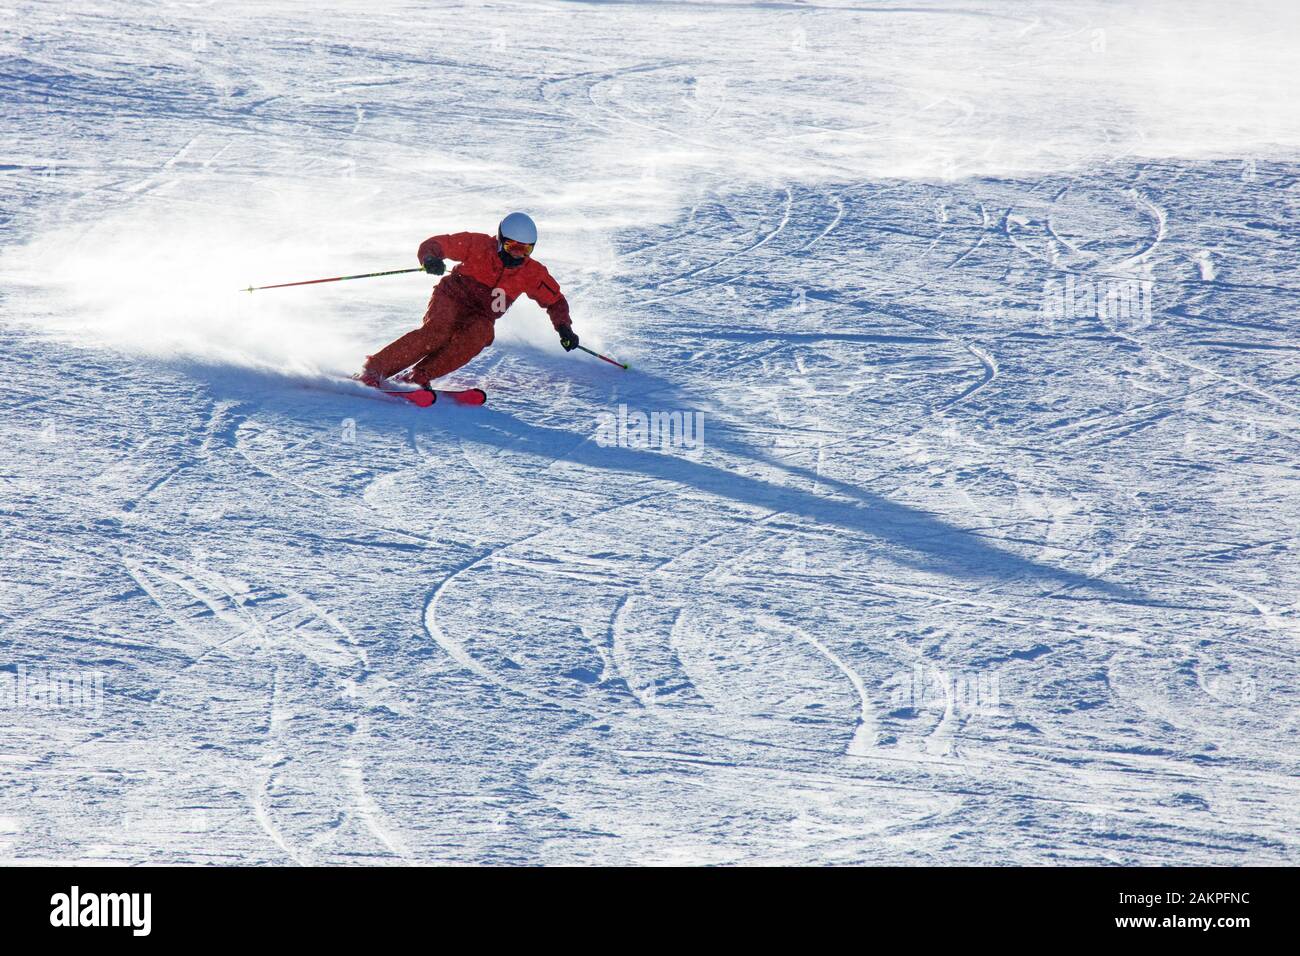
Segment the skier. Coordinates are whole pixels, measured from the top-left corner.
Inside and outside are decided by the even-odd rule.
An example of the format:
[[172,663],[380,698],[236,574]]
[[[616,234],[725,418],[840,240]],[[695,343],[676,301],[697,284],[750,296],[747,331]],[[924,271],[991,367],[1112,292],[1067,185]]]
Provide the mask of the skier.
[[410,367],[402,380],[430,390],[430,382],[465,365],[494,340],[494,323],[522,293],[545,308],[566,352],[578,346],[579,338],[572,328],[567,300],[545,266],[531,257],[538,236],[534,221],[524,213],[514,211],[500,222],[495,238],[487,234],[467,232],[431,236],[418,247],[418,258],[427,274],[444,275],[448,258],[460,263],[434,289],[421,327],[409,332],[368,358],[359,380],[371,386],[382,387],[386,379]]

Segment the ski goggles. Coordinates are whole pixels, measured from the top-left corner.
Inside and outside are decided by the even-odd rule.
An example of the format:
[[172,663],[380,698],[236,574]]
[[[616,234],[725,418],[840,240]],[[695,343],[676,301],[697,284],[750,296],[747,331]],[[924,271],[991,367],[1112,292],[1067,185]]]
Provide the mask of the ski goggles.
[[514,257],[519,258],[526,258],[530,256],[534,247],[534,243],[526,243],[506,238],[502,238],[502,246],[505,252]]

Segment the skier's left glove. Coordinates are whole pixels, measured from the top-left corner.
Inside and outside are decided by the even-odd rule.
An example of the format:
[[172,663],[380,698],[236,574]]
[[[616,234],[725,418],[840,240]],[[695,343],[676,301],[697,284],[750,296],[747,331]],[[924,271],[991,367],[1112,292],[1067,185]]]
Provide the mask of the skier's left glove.
[[436,275],[442,275],[445,271],[445,263],[442,258],[434,256],[426,256],[422,262],[425,273]]
[[580,340],[578,335],[569,324],[561,327],[557,330],[559,334],[561,347],[567,352],[571,351],[579,345]]

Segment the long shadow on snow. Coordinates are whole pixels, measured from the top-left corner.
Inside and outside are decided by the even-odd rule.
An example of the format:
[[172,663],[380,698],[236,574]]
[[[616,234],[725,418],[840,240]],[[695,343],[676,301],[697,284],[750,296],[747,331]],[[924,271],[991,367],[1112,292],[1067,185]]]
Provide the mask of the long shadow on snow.
[[[1121,585],[1036,562],[1005,550],[930,513],[888,499],[847,482],[817,474],[807,468],[784,463],[736,438],[726,424],[711,427],[706,447],[739,460],[761,464],[808,483],[832,489],[835,498],[742,475],[728,469],[668,453],[579,442],[581,434],[572,430],[527,423],[494,408],[421,410],[362,399],[371,419],[390,420],[395,428],[411,428],[552,459],[556,457],[591,468],[643,475],[679,484],[740,503],[786,513],[878,539],[903,549],[890,558],[922,570],[970,580],[1021,578],[1041,581],[1053,586],[1085,589],[1112,599],[1149,603],[1149,599]],[[223,375],[206,375],[211,391],[261,402],[271,399],[280,413],[299,416],[318,427],[326,406],[330,416],[360,413],[357,397],[301,388],[307,381],[270,373],[226,369]],[[623,402],[645,393],[672,392],[685,408],[689,397],[677,384],[643,370],[635,383],[643,387],[623,391]],[[590,371],[574,376],[593,389],[601,388],[601,380]],[[204,370],[189,369],[202,379]]]
[[737,502],[782,512],[876,538],[902,548],[905,554],[892,556],[913,567],[965,579],[1002,579],[1015,576],[1042,581],[1060,587],[1082,588],[1115,599],[1146,602],[1146,598],[1121,585],[1036,562],[1005,550],[930,513],[892,501],[847,482],[818,475],[806,468],[785,464],[728,437],[718,441],[719,428],[714,429],[707,447],[782,471],[793,478],[833,489],[834,498],[744,475],[717,466],[666,453],[619,447],[602,447],[589,440],[575,448],[573,431],[527,423],[488,407],[469,414],[441,419],[438,426],[462,439],[550,458],[569,449],[562,459],[589,467],[662,479]]

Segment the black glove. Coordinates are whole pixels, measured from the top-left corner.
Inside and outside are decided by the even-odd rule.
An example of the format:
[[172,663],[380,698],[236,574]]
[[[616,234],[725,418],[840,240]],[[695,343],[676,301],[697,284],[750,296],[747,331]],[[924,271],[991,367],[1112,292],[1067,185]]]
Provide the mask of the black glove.
[[423,259],[422,264],[425,272],[434,275],[442,275],[445,271],[445,263],[443,259],[432,255]]
[[571,351],[578,347],[580,340],[578,335],[569,324],[561,327],[557,330],[560,337],[560,343],[562,347],[566,352]]

